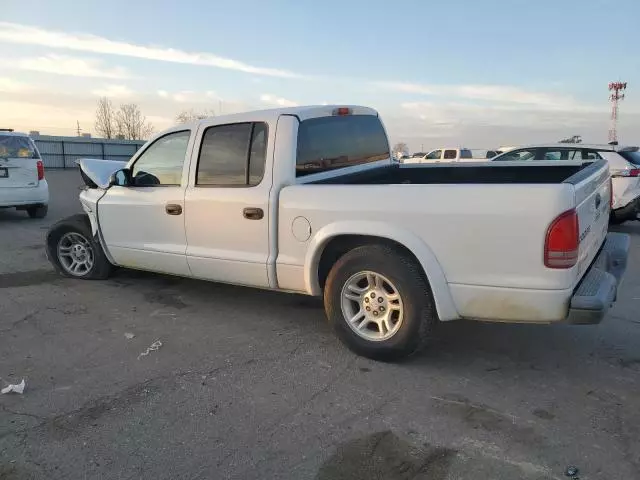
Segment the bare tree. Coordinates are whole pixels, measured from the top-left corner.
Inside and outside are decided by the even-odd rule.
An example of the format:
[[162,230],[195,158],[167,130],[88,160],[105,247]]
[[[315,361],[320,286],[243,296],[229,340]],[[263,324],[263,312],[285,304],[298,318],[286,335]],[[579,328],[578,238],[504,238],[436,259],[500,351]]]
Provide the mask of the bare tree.
[[137,104],[122,104],[117,112],[115,116],[116,128],[117,134],[123,136],[125,139],[134,140],[146,139],[153,133],[154,129],[153,125],[149,123],[141,112]]
[[98,135],[104,138],[110,139],[115,138],[117,133],[116,114],[112,102],[107,97],[103,97],[98,100],[98,105],[96,111],[95,130]]
[[176,117],[175,121],[178,123],[188,123],[206,118],[215,116],[215,112],[213,109],[201,111],[196,111],[195,109],[191,109],[180,112]]
[[399,142],[394,145],[392,151],[395,157],[399,158],[404,155],[408,154],[408,148],[407,144],[403,142]]

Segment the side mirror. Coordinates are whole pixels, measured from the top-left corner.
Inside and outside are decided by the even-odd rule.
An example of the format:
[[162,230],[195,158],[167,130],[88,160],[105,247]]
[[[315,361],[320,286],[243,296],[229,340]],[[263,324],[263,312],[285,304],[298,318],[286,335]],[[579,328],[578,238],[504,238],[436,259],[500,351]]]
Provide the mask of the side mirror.
[[131,173],[129,169],[125,168],[113,173],[110,178],[109,186],[122,186],[124,187],[132,185]]

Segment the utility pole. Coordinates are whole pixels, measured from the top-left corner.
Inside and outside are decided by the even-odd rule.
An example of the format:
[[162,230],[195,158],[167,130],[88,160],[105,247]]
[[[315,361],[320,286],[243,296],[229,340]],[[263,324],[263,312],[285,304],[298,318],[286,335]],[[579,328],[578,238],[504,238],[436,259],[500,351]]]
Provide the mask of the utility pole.
[[77,122],[77,136],[80,137],[81,135],[81,130],[80,125],[78,119]]
[[609,99],[612,104],[611,117],[611,127],[609,131],[609,143],[617,142],[617,132],[618,108],[618,103],[625,98],[624,92],[627,87],[627,82],[622,82],[618,81],[609,83],[608,88],[611,93]]

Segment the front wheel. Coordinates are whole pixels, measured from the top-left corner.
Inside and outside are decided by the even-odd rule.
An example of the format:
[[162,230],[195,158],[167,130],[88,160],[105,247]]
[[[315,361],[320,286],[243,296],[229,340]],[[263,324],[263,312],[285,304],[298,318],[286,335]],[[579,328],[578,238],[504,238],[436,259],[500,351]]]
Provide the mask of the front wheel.
[[402,359],[420,350],[426,343],[437,321],[430,288],[415,260],[401,250],[383,245],[368,245],[353,249],[338,260],[329,273],[324,294],[325,308],[329,322],[342,342],[357,354],[377,360],[390,361]]
[[84,215],[77,215],[63,220],[52,227],[47,236],[47,256],[58,272],[66,277],[84,279],[105,279],[109,277],[113,267],[108,261],[100,244],[93,236],[88,218]]

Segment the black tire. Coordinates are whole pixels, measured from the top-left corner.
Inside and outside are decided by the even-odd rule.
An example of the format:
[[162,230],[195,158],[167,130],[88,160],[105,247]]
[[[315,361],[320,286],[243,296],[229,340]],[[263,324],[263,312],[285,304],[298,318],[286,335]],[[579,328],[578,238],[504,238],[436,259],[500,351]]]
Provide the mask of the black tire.
[[45,218],[48,212],[48,206],[46,205],[41,205],[39,206],[32,206],[27,208],[26,210],[30,218],[36,219],[40,219]]
[[[87,215],[83,214],[78,214],[62,220],[51,227],[47,234],[46,241],[46,252],[49,260],[55,268],[57,272],[66,277],[78,279],[98,280],[108,278],[112,272],[114,267],[107,259],[103,249],[100,243],[92,234],[90,221]],[[65,234],[72,232],[77,233],[86,239],[91,247],[93,252],[93,265],[90,270],[80,275],[74,275],[65,270],[58,256],[58,244]]]
[[[398,249],[384,245],[367,245],[353,249],[341,257],[332,268],[328,276],[324,291],[325,310],[330,324],[338,337],[349,349],[359,355],[381,361],[394,361],[403,359],[417,352],[426,345],[438,321],[430,287],[419,266],[413,258]],[[364,271],[371,271],[383,276],[393,283],[401,297],[404,311],[402,322],[396,333],[388,339],[375,341],[365,339],[356,333],[349,324],[342,310],[342,290],[346,282],[354,275]]]

